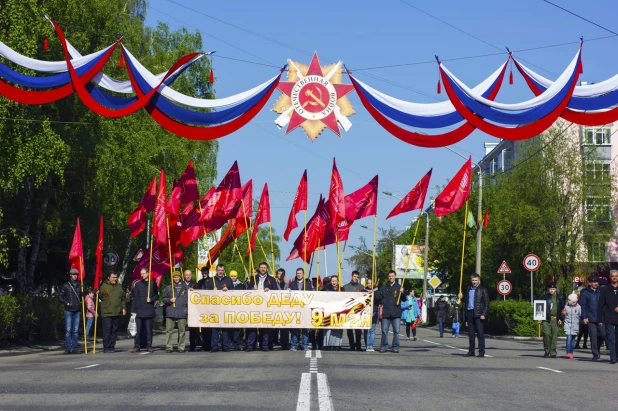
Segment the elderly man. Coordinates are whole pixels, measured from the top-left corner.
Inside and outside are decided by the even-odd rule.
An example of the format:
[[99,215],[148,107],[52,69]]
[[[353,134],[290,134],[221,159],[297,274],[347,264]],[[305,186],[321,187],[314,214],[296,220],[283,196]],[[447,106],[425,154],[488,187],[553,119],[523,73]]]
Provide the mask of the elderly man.
[[114,272],[109,273],[106,281],[101,286],[99,290],[98,297],[101,302],[101,310],[103,325],[103,341],[104,353],[111,353],[115,352],[115,348],[121,317],[126,315],[125,302],[125,293],[118,281],[118,275]]
[[[189,333],[189,351],[193,353],[196,349],[197,344],[201,339],[200,333],[198,327],[188,327]],[[198,283],[193,280],[193,275],[191,270],[187,269],[183,271],[183,283],[189,290],[198,289]]]
[[599,283],[599,278],[593,275],[588,278],[588,286],[580,294],[579,304],[582,306],[582,317],[584,325],[587,326],[589,332],[592,355],[592,361],[598,361],[600,357],[599,342],[605,340],[605,328],[599,325],[598,305],[600,292]]
[[79,271],[73,267],[69,272],[70,279],[59,289],[58,298],[64,307],[65,327],[65,354],[73,354],[78,353],[78,335],[81,316],[81,293],[78,278]]
[[153,352],[152,343],[152,339],[153,319],[155,315],[154,303],[157,300],[158,292],[156,281],[149,281],[149,275],[146,269],[140,271],[141,280],[135,283],[133,290],[133,296],[131,302],[131,313],[136,315],[136,320],[137,332],[134,338],[134,349],[130,352],[135,353],[140,352],[142,338],[145,337],[147,352]]
[[188,304],[188,289],[185,284],[181,282],[181,275],[179,271],[173,271],[173,284],[167,286],[163,294],[162,301],[166,306],[166,353],[173,352],[172,336],[176,324],[178,328],[178,341],[177,350],[180,354],[185,352],[185,345]]

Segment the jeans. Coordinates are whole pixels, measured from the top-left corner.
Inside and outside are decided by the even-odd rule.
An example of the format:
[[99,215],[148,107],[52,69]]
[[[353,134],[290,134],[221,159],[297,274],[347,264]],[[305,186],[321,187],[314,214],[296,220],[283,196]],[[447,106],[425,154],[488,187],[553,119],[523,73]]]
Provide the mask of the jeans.
[[224,350],[229,350],[230,348],[229,329],[225,328],[212,328],[211,348],[212,351],[219,351],[219,331],[221,332],[222,340],[222,345]]
[[392,350],[399,350],[399,341],[400,323],[401,321],[399,317],[383,317],[381,322],[382,334],[382,340],[381,349],[388,350],[388,334],[390,325],[392,325],[393,331]]
[[94,318],[92,317],[87,317],[86,324],[86,338],[89,336],[90,332],[91,329],[94,321]]
[[452,325],[452,332],[453,336],[459,336],[460,327],[460,323],[458,322],[453,322]]
[[136,317],[136,324],[137,330],[136,334],[134,338],[134,348],[141,349],[141,342],[145,341],[146,348],[152,348],[152,334],[153,318],[144,318]]
[[173,346],[172,339],[175,324],[177,323],[178,327],[178,346],[177,348],[179,352],[185,352],[186,330],[187,318],[174,318],[166,317],[166,350],[172,350]]
[[469,352],[474,352],[476,343],[475,338],[475,332],[478,337],[478,344],[479,352],[484,354],[485,350],[484,322],[478,317],[474,317],[474,310],[468,310],[467,313],[468,333],[469,337]]
[[121,316],[110,316],[102,318],[103,326],[103,342],[104,352],[108,350],[115,349],[115,347]]
[[590,339],[591,351],[593,355],[598,357],[600,353],[599,352],[600,341],[604,341],[606,336],[605,327],[600,326],[596,323],[589,322],[587,326],[589,334]]
[[291,332],[291,348],[297,348],[298,346],[298,331],[301,331],[302,335],[302,346],[303,350],[308,348],[309,338],[309,333],[308,329],[303,329],[301,330],[297,329],[293,329],[289,331]]
[[571,354],[574,352],[574,348],[575,342],[577,336],[575,335],[567,335],[566,338],[567,338],[566,343],[566,352],[567,354]]
[[366,348],[373,348],[374,343],[375,339],[375,332],[378,320],[378,313],[374,312],[372,316],[372,324],[370,329],[369,330],[365,330],[365,344]]
[[616,341],[618,341],[618,326],[611,324],[605,324],[606,330],[606,334],[608,342],[609,342],[610,360],[617,361],[617,352]]
[[81,314],[79,311],[72,311],[64,310],[65,320],[65,351],[69,352],[77,350],[78,342],[78,336]]
[[353,350],[361,351],[362,348],[361,343],[361,338],[362,330],[360,329],[348,329],[347,332],[348,339],[349,341],[350,349]]
[[444,324],[443,322],[439,322],[439,329],[440,337],[444,336],[443,335],[444,330],[445,326],[444,328]]

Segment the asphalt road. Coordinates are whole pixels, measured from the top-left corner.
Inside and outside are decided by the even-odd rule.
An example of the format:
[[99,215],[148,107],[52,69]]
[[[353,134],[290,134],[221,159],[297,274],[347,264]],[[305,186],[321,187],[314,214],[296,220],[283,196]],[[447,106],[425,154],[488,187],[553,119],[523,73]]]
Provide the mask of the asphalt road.
[[610,365],[606,354],[598,364],[591,362],[589,352],[575,352],[575,360],[565,360],[563,341],[557,359],[542,358],[542,345],[537,342],[522,342],[487,339],[487,358],[471,358],[463,356],[467,350],[467,337],[455,339],[448,334],[441,339],[434,329],[419,329],[417,342],[402,339],[400,354],[339,351],[275,352],[163,353],[163,336],[155,336],[156,352],[149,354],[131,354],[131,341],[119,341],[115,354],[65,355],[58,351],[5,357],[0,357],[0,410],[78,410],[186,409],[229,410],[448,410],[521,410],[532,409],[555,410],[615,409],[615,396],[610,393],[618,384],[618,365]]

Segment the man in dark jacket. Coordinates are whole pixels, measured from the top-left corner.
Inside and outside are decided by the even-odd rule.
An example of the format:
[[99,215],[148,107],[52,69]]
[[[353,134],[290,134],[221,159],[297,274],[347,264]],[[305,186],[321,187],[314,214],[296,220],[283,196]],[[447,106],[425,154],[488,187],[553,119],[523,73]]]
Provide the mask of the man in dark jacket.
[[62,286],[59,291],[58,296],[59,301],[63,304],[64,308],[65,326],[65,354],[72,354],[78,352],[78,335],[81,316],[81,293],[78,280],[77,282],[79,271],[73,267],[69,272],[70,277],[69,281]]
[[174,271],[173,276],[173,284],[167,286],[164,291],[162,301],[166,306],[166,353],[173,352],[172,336],[176,324],[178,328],[178,344],[177,349],[179,353],[185,353],[185,345],[188,303],[188,289],[181,281],[181,275],[179,271]]
[[131,313],[136,315],[136,322],[137,332],[134,338],[134,349],[130,352],[135,353],[140,351],[141,346],[140,342],[145,338],[147,352],[153,352],[152,343],[152,333],[153,319],[155,315],[154,303],[157,300],[158,292],[156,281],[149,281],[149,275],[146,269],[140,270],[141,280],[136,282],[133,289],[131,304]]
[[610,270],[610,284],[602,287],[600,292],[597,312],[600,327],[601,326],[605,325],[607,337],[609,343],[610,359],[610,364],[616,364],[617,360],[617,353],[618,349],[617,345],[618,341],[618,270]]
[[[212,349],[211,345],[212,335],[212,328],[208,327],[202,327],[201,330],[202,351],[208,352]],[[201,269],[202,279],[199,280],[196,288],[202,290],[208,290],[210,285],[211,281],[209,274],[209,270],[206,266]]]
[[[347,334],[351,351],[362,351],[361,339],[362,331],[361,329],[348,329]],[[351,276],[351,280],[348,284],[344,285],[342,291],[347,292],[362,292],[363,288],[364,288],[359,281],[359,271],[353,270]]]
[[600,358],[599,341],[603,341],[605,338],[605,327],[599,326],[599,317],[597,311],[600,292],[599,285],[599,278],[593,275],[588,278],[588,287],[581,291],[579,302],[582,308],[582,313],[581,317],[585,326],[587,326],[590,338],[591,349],[593,356],[591,361],[596,361]]
[[[292,291],[314,291],[313,285],[310,280],[305,278],[304,269],[302,268],[298,268],[294,279],[290,283],[286,285],[285,289]],[[302,349],[306,351],[309,350],[309,329],[290,329],[291,339],[290,337],[291,343],[290,351],[298,351],[298,336],[299,330],[302,334]]]
[[392,269],[388,274],[388,283],[380,288],[376,295],[376,299],[383,306],[382,311],[382,319],[381,323],[382,333],[382,341],[380,353],[385,353],[388,348],[388,334],[390,326],[392,325],[393,331],[392,349],[393,353],[399,353],[399,340],[401,309],[399,302],[399,296],[401,292],[401,287],[396,281],[396,273]]
[[462,307],[465,307],[466,317],[468,326],[469,344],[469,350],[466,356],[475,356],[475,332],[478,339],[478,344],[479,350],[478,357],[484,357],[485,351],[484,322],[488,316],[489,304],[489,299],[488,290],[480,284],[481,279],[479,274],[476,273],[471,276],[471,284],[468,288],[465,293],[460,293],[458,297],[462,301]]
[[[201,337],[200,336],[199,327],[188,327],[189,333],[189,351],[194,352],[199,341]],[[189,290],[198,289],[197,282],[193,278],[192,271],[188,269],[183,271],[183,283]]]
[[[270,350],[274,344],[280,345],[282,350],[290,350],[290,334],[288,329],[283,328],[271,330],[272,340],[274,341],[269,341],[270,346]],[[278,290],[285,290],[286,286],[287,286],[286,273],[285,269],[279,268],[276,272],[275,278],[277,281]]]
[[[277,282],[274,277],[270,276],[268,273],[268,266],[266,262],[261,262],[258,267],[258,275],[252,278],[249,284],[249,290],[258,290],[266,292],[273,290],[277,290]],[[247,347],[246,351],[250,352],[256,349],[256,345],[258,338],[257,336],[258,330],[254,328],[255,329],[247,329],[248,337]],[[269,341],[271,334],[270,329],[262,329],[260,330],[261,349],[267,353],[269,350]]]
[[[242,328],[235,328],[229,330],[229,335],[231,339],[232,348],[237,351],[241,351],[241,347],[243,330]],[[238,273],[234,270],[230,270],[230,279],[232,283],[232,290],[245,290],[245,284],[238,279]]]
[[125,293],[118,281],[118,275],[114,272],[109,273],[106,281],[101,286],[99,290],[98,297],[101,303],[101,312],[103,324],[103,341],[104,353],[111,353],[115,352],[115,348],[121,317],[126,315],[125,302]]
[[439,299],[436,303],[434,309],[436,317],[439,327],[440,338],[443,338],[444,324],[447,320],[449,316],[449,305],[446,300],[444,295],[441,295]]
[[[225,276],[225,269],[223,264],[218,264],[216,268],[216,273],[214,277],[207,282],[208,289],[213,290],[229,291],[235,289],[232,281],[229,277]],[[221,331],[223,351],[228,352],[230,351],[229,336],[229,328],[212,328],[211,348],[211,352],[219,352],[219,333]]]
[[555,284],[550,282],[547,286],[548,292],[544,297],[546,301],[546,319],[543,321],[539,321],[542,325],[542,329],[544,348],[545,353],[544,357],[556,358],[557,354],[556,350],[558,333],[558,326],[562,324],[563,318],[562,310],[564,309],[565,303],[563,296],[557,296],[557,290]]

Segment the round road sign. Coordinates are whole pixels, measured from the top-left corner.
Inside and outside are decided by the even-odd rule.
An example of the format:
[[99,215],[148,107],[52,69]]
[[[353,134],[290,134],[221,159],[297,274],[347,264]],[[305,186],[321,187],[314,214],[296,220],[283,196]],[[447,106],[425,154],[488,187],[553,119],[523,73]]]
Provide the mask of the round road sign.
[[528,254],[524,259],[523,263],[526,270],[531,271],[537,271],[539,268],[541,264],[539,257],[533,254]]
[[118,263],[119,259],[118,254],[114,252],[110,252],[105,256],[103,260],[104,264],[105,264],[110,267],[115,267]]
[[507,280],[502,280],[498,282],[497,288],[499,293],[504,296],[509,295],[512,289],[512,284]]

